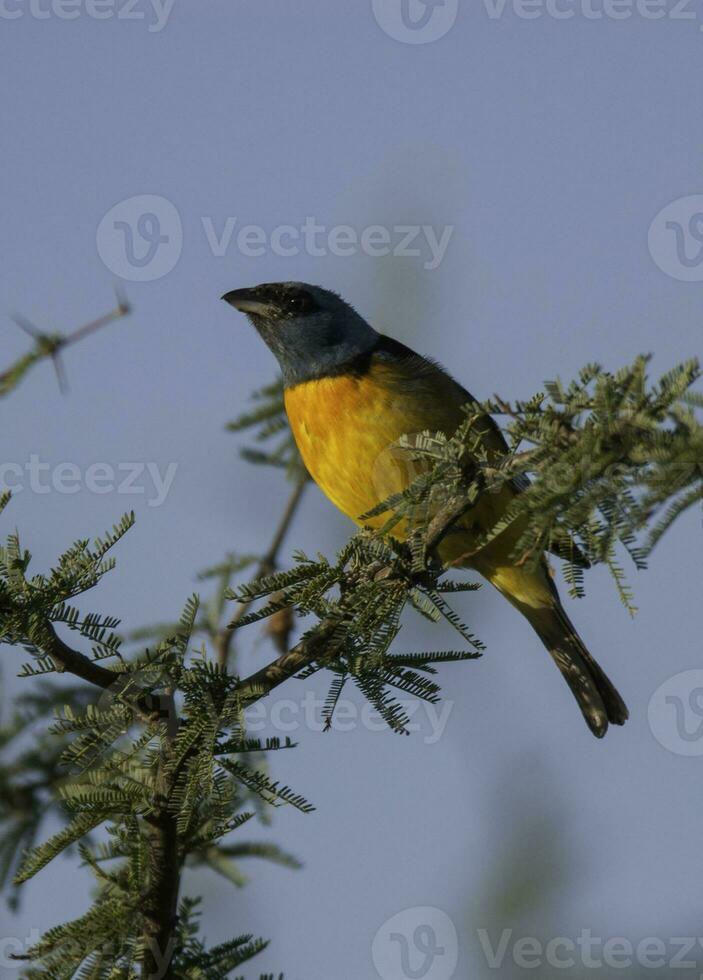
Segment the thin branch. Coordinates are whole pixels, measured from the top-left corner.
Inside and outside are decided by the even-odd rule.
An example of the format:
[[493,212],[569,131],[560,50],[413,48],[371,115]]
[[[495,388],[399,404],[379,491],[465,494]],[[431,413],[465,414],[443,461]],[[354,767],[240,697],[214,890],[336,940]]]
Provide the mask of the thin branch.
[[272,690],[325,654],[330,655],[328,643],[338,625],[338,619],[329,619],[321,622],[315,631],[302,639],[289,651],[283,654],[266,666],[255,672],[241,682],[238,688],[238,693],[247,704],[253,703],[268,695]]
[[[113,688],[116,695],[129,680],[130,674],[105,668],[69,646],[59,637],[51,623],[47,620],[38,627],[29,638],[31,643],[54,662],[57,672],[62,673],[69,673],[103,690]],[[138,716],[146,723],[152,723],[157,719],[165,717],[170,718],[175,717],[172,711],[172,697],[168,694],[156,693],[136,694],[129,701]]]
[[[333,658],[335,651],[333,641],[334,635],[340,625],[338,617],[332,616],[321,621],[318,626],[299,641],[292,649],[241,681],[237,689],[243,701],[250,704],[260,700],[281,684],[316,661]],[[435,550],[456,522],[474,503],[466,494],[452,495],[438,512],[428,526],[425,543],[428,554]],[[389,581],[402,576],[393,566],[386,566],[375,572],[374,578]]]
[[464,515],[475,503],[474,499],[469,497],[465,494],[456,494],[449,498],[442,508],[438,511],[429,524],[427,530],[425,544],[428,553],[434,551],[453,527],[456,521]]
[[0,394],[6,394],[15,387],[33,364],[47,357],[51,359],[55,369],[60,390],[64,393],[67,389],[67,383],[60,355],[63,349],[79,341],[110,323],[127,315],[132,311],[127,299],[115,288],[117,303],[115,308],[106,314],[76,329],[71,334],[47,334],[19,314],[13,314],[12,319],[35,343],[34,348],[14,365],[0,374]]
[[110,323],[127,315],[131,312],[131,305],[116,287],[117,306],[113,310],[102,316],[78,328],[64,338],[61,343],[61,346],[67,346],[72,344],[97,331]]
[[[291,526],[309,479],[309,475],[305,472],[296,482],[290,495],[269,547],[259,562],[254,578],[255,581],[270,575],[275,571],[279,552]],[[229,657],[233,635],[238,623],[248,611],[252,603],[246,602],[240,605],[231,621],[219,632],[214,642],[219,666],[225,666]]]

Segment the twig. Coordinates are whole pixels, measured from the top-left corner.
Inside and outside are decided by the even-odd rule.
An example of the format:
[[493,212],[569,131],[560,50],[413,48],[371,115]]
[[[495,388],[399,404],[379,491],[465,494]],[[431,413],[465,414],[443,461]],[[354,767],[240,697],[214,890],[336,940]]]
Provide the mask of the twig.
[[15,365],[0,375],[0,387],[4,382],[8,390],[16,385],[26,371],[33,363],[46,357],[51,358],[55,369],[60,390],[64,394],[67,389],[66,376],[60,356],[62,350],[114,321],[128,315],[132,308],[116,286],[115,291],[117,302],[116,307],[108,313],[78,328],[66,335],[45,333],[21,315],[15,314],[11,317],[23,331],[35,341],[35,348]]
[[302,639],[293,648],[242,681],[237,689],[240,696],[247,704],[252,704],[269,694],[272,690],[320,657],[324,652],[338,625],[338,620],[330,618],[321,622],[315,631]]
[[[309,476],[305,472],[297,481],[290,495],[269,547],[259,562],[254,578],[254,582],[271,574],[275,571],[279,552],[284,542],[303,495],[306,486],[309,481]],[[241,604],[230,622],[219,632],[214,642],[218,663],[221,667],[226,665],[229,657],[233,635],[237,625],[247,612],[253,600]]]
[[61,346],[68,346],[82,339],[86,336],[93,333],[117,319],[127,315],[131,312],[131,307],[129,303],[121,293],[117,287],[116,291],[117,306],[110,312],[78,328],[62,340]]

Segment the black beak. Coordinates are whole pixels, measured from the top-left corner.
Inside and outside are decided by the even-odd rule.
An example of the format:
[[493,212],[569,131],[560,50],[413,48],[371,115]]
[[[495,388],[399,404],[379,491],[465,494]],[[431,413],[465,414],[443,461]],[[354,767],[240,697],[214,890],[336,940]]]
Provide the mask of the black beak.
[[244,288],[232,290],[224,294],[221,298],[226,302],[245,314],[264,315],[270,314],[274,306],[272,302],[263,295],[260,289],[256,288]]

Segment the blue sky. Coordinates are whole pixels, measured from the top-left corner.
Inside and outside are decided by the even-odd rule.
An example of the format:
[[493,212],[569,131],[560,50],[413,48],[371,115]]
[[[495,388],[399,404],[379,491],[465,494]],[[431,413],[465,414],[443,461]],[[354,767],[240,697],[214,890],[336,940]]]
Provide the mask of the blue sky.
[[[516,4],[450,3],[429,18],[457,17],[443,36],[405,44],[399,0],[351,5],[175,1],[162,22],[144,0],[126,17],[121,0],[102,21],[81,1],[76,19],[63,19],[52,5],[6,0],[0,16],[3,151],[1,292],[2,363],[10,363],[27,344],[9,317],[16,310],[45,328],[68,330],[111,308],[113,283],[122,276],[135,313],[66,353],[71,393],[60,396],[48,365],[39,366],[4,407],[3,458],[24,468],[32,453],[51,467],[74,463],[82,477],[76,493],[22,491],[3,517],[45,568],[75,537],[99,532],[134,507],[138,524],[118,549],[119,565],[89,604],[121,616],[127,629],[174,615],[195,586],[195,573],[230,550],[255,551],[265,542],[288,491],[277,475],[245,465],[224,426],[275,373],[274,361],[245,321],[218,299],[229,288],[278,279],[303,279],[337,289],[379,328],[443,362],[476,396],[527,397],[556,374],[569,379],[589,360],[613,369],[651,351],[655,374],[700,351],[701,298],[694,202],[675,213],[686,238],[688,265],[678,260],[664,218],[649,231],[663,207],[703,192],[700,102],[702,36],[697,19],[675,17],[673,2],[656,21],[633,2],[628,19],[590,16],[585,2],[558,4],[575,16],[525,18]],[[458,976],[486,969],[476,929],[489,924],[488,882],[530,863],[517,846],[524,827],[537,827],[529,880],[546,884],[519,928],[525,934],[574,935],[587,926],[604,936],[695,936],[701,899],[700,847],[701,759],[666,750],[649,730],[647,705],[660,684],[700,661],[701,514],[689,513],[660,544],[648,572],[633,577],[640,614],[631,622],[604,573],[590,574],[586,600],[568,605],[571,616],[630,704],[632,721],[599,744],[589,734],[557,673],[526,623],[488,588],[462,599],[461,610],[489,646],[482,661],[445,667],[440,675],[452,706],[447,726],[435,743],[363,729],[326,734],[297,730],[298,750],[275,762],[278,774],[318,805],[312,817],[282,810],[263,834],[281,842],[306,862],[303,872],[252,868],[253,883],[243,892],[199,874],[187,880],[186,891],[205,890],[206,934],[213,941],[247,930],[275,938],[259,965],[308,980],[374,978],[373,936],[398,911],[429,906],[446,911],[458,932]],[[1,936],[23,936],[80,912],[89,902],[85,878],[68,861],[51,867],[29,886],[19,915],[3,914]],[[313,488],[292,531],[289,547],[331,553],[349,536],[351,525]],[[176,474],[159,507],[146,474],[136,483],[143,493],[91,492],[84,474],[98,462],[115,469],[139,462]],[[352,242],[374,225],[386,229],[391,253],[408,225],[451,231],[440,262],[428,269],[428,238],[418,232],[421,255],[379,255]],[[308,218],[324,229],[322,254],[278,255],[271,238],[284,225],[300,230]],[[154,233],[168,235],[163,268],[124,264],[128,237],[144,263]],[[403,640],[406,648],[445,647],[455,639],[412,621]],[[242,650],[243,665],[261,664],[270,651],[254,633]],[[139,240],[134,197],[157,196]],[[15,653],[5,648],[2,667],[7,692],[16,692]],[[116,205],[120,229],[101,220]],[[299,698],[293,682],[280,696]],[[687,267],[694,282],[675,277]]]

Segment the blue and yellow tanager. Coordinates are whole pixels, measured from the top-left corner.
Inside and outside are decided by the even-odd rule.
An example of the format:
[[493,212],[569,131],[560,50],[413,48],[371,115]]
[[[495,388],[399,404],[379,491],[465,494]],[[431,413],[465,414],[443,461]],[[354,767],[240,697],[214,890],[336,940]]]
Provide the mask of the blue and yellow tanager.
[[[405,488],[414,476],[393,450],[401,436],[428,430],[452,435],[466,417],[462,407],[476,400],[437,364],[378,332],[337,294],[314,285],[287,281],[231,291],[222,298],[246,315],[279,361],[285,387],[285,408],[298,447],[310,475],[336,506],[358,524],[374,524],[360,518],[391,495]],[[593,734],[602,738],[611,722],[622,726],[629,714],[622,698],[586,648],[563,609],[545,557],[536,568],[517,564],[512,554],[519,528],[509,528],[480,550],[472,546],[478,533],[494,526],[520,488],[507,485],[499,494],[485,494],[460,522],[462,532],[446,537],[439,553],[445,561],[477,570],[527,618],[549,651],[571,689]],[[476,431],[490,453],[505,454],[508,449],[499,430],[489,417]]]

